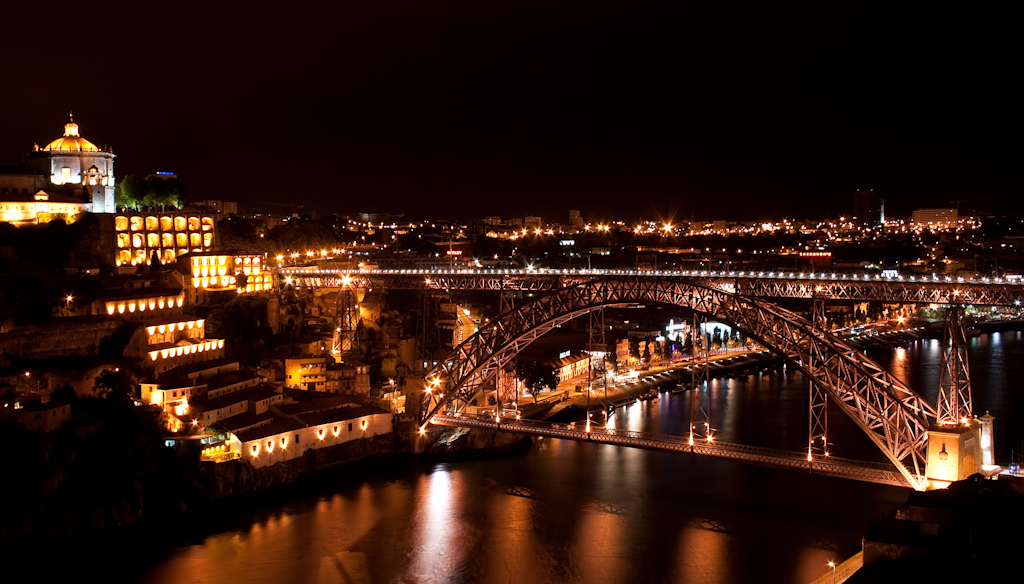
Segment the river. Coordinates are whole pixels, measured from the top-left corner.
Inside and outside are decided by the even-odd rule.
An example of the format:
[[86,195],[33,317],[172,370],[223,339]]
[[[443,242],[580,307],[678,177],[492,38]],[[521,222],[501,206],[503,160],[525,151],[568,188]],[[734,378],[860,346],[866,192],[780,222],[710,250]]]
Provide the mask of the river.
[[[807,582],[825,572],[829,560],[841,561],[860,550],[862,534],[874,519],[890,514],[908,495],[904,489],[668,453],[546,439],[529,453],[505,458],[394,469],[381,464],[326,475],[315,490],[293,493],[287,499],[196,524],[188,541],[162,542],[117,577],[147,584],[212,583],[448,583]],[[711,419],[720,440],[796,450],[806,448],[808,383],[798,372],[711,381]],[[971,339],[970,357],[976,411],[995,414],[997,459],[1005,462],[1022,436],[1009,422],[1012,412],[1024,412],[1024,401],[1015,383],[1024,373],[1024,337],[1018,332],[1002,332]],[[897,349],[869,349],[868,354],[932,401],[937,391],[940,342],[925,340]],[[687,397],[680,395],[623,408],[613,417],[616,427],[684,435],[688,418]],[[831,451],[840,457],[885,460],[862,432],[836,409],[829,409]]]

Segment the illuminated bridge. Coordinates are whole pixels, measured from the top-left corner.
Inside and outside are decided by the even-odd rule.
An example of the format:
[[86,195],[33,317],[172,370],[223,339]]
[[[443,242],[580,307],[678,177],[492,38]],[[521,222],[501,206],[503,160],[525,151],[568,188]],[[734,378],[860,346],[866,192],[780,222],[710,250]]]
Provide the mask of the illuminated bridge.
[[[778,355],[811,379],[809,444],[806,454],[744,451],[738,445],[712,446],[713,438],[700,402],[703,383],[691,390],[691,431],[684,441],[691,452],[788,467],[796,457],[814,465],[816,440],[826,441],[825,399],[831,399],[880,449],[907,485],[919,490],[942,478],[927,472],[929,431],[971,428],[973,417],[963,307],[970,304],[1016,306],[1024,296],[1024,286],[999,279],[964,279],[934,276],[894,278],[860,275],[727,272],[715,271],[552,270],[372,270],[348,272],[310,268],[292,268],[281,271],[287,282],[299,287],[472,290],[528,290],[542,293],[533,301],[503,312],[461,343],[427,375],[420,415],[423,424],[472,425],[483,423],[460,414],[509,365],[515,356],[538,337],[571,320],[614,305],[641,304],[680,307],[700,316],[732,325]],[[817,304],[843,300],[946,304],[948,317],[938,401],[934,406],[871,360],[823,327]],[[679,443],[676,439],[630,436],[602,430],[597,441],[675,451]],[[776,298],[807,298],[815,301],[814,323],[769,301]],[[524,427],[513,430],[555,436],[554,428]],[[840,472],[830,459],[830,474],[855,476],[851,469]],[[594,428],[587,436],[562,436],[594,441]],[[518,427],[502,424],[501,430],[511,431]]]
[[362,289],[377,288],[422,290],[497,291],[520,291],[551,292],[601,278],[680,279],[715,287],[737,294],[767,298],[795,298],[840,301],[876,301],[893,303],[986,305],[991,306],[1019,306],[1024,299],[1024,283],[1000,278],[968,278],[932,275],[910,276],[891,276],[834,273],[758,272],[701,270],[612,270],[494,269],[344,270],[310,267],[280,268],[280,275],[298,287],[325,288],[341,288],[345,286]]
[[713,441],[699,441],[691,445],[686,437],[648,433],[596,426],[590,428],[530,420],[518,420],[513,417],[496,417],[461,414],[459,416],[437,415],[432,419],[433,425],[455,427],[485,428],[553,438],[600,443],[721,458],[759,465],[809,471],[814,473],[881,484],[906,487],[911,485],[893,464],[868,462],[829,456],[809,459],[803,453]]

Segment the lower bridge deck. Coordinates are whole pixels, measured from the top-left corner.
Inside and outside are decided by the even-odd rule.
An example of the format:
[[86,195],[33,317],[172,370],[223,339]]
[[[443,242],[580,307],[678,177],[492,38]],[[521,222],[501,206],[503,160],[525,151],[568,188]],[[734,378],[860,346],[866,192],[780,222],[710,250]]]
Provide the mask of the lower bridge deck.
[[435,425],[454,427],[481,428],[556,438],[609,444],[655,450],[688,453],[773,467],[808,471],[819,474],[895,486],[911,487],[902,473],[892,464],[861,461],[836,457],[817,457],[809,461],[805,453],[712,441],[699,440],[691,446],[686,437],[648,433],[594,426],[587,432],[585,427],[529,420],[517,420],[513,418],[503,418],[499,423],[494,417],[462,414],[456,416],[435,415],[430,422]]

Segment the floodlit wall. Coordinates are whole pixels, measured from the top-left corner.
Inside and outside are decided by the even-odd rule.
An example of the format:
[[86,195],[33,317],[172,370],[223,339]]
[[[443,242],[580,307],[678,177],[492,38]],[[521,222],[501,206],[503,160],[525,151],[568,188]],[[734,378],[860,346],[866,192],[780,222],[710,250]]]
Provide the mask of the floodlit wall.
[[331,423],[301,428],[241,443],[242,458],[248,460],[254,466],[259,468],[301,457],[306,450],[322,448],[354,440],[392,433],[392,415],[388,413],[379,413]]

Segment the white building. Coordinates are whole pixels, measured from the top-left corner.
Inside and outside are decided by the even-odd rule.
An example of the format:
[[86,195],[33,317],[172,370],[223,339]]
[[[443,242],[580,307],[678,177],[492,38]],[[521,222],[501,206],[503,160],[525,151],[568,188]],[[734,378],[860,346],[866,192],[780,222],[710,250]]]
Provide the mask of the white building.
[[33,150],[29,155],[31,169],[46,176],[52,185],[63,185],[67,184],[80,185],[90,202],[90,211],[94,213],[115,213],[114,191],[115,183],[113,164],[115,156],[109,149],[103,150],[79,134],[79,126],[72,119],[65,126],[64,135],[41,147],[34,145]]
[[959,217],[957,209],[953,208],[933,208],[929,209],[918,209],[913,211],[912,216],[912,223],[918,225],[925,226],[953,227],[957,224]]

